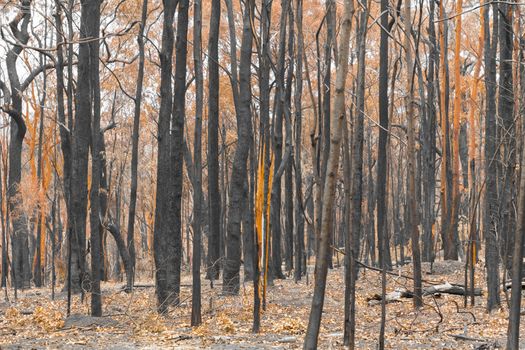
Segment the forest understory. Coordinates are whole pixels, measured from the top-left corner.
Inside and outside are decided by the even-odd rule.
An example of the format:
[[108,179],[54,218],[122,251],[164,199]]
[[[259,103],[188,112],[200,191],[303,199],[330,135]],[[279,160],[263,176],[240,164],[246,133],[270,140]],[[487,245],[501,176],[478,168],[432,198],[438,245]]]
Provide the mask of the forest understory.
[[[8,290],[9,301],[5,300],[5,289],[0,304],[0,349],[174,349],[298,349],[302,347],[312,298],[313,265],[309,265],[308,279],[295,283],[292,279],[278,280],[268,289],[267,308],[261,318],[261,333],[252,334],[253,287],[251,282],[243,282],[239,296],[223,296],[220,283],[211,289],[208,281],[203,281],[203,324],[198,327],[190,328],[191,306],[191,275],[186,272],[182,281],[181,306],[171,309],[168,315],[160,316],[156,311],[156,300],[152,280],[137,281],[135,290],[130,294],[123,291],[123,283],[107,282],[102,284],[105,318],[90,318],[88,296],[82,303],[79,296],[73,298],[71,317],[66,317],[67,294],[59,291],[51,302],[51,290],[47,288],[20,291],[16,302]],[[505,303],[506,297],[502,291],[503,308],[490,313],[486,312],[484,297],[476,297],[474,306],[464,307],[464,296],[444,294],[424,297],[424,306],[415,312],[410,298],[387,304],[386,349],[488,349],[503,348],[506,340],[508,310]],[[359,274],[356,293],[357,312],[356,349],[376,349],[380,324],[380,304],[368,301],[381,291],[381,273],[363,267]],[[318,347],[322,349],[343,349],[344,289],[344,269],[334,260],[335,268],[329,271],[324,312]],[[433,283],[463,284],[464,264],[457,261],[436,261],[430,274],[430,264],[423,263],[424,288]],[[402,289],[411,289],[412,265],[392,269],[392,275],[388,275],[387,292]],[[485,270],[479,262],[476,272],[476,286],[485,286]],[[525,338],[520,343],[520,348],[525,348]]]

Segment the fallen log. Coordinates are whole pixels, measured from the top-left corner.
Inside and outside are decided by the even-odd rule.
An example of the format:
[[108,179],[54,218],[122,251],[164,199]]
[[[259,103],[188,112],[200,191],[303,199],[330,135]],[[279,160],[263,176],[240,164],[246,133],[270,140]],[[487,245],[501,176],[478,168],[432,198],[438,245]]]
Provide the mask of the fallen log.
[[[398,288],[400,289],[397,289],[392,292],[386,294],[385,299],[386,303],[397,302],[402,302],[401,298],[411,298],[413,297],[413,293],[403,288]],[[380,294],[375,294],[371,297],[367,298],[368,304],[371,305],[378,305],[380,304],[382,299]]]
[[[461,295],[465,295],[465,293],[470,296],[471,290],[465,291],[465,287],[462,285],[446,283],[439,285],[434,285],[423,289],[423,295],[444,294]],[[482,296],[482,290],[479,288],[474,288],[474,296]]]
[[[440,294],[465,295],[465,290],[464,286],[455,284],[451,284],[447,282],[446,283],[439,285],[430,286],[423,289],[423,296],[426,296]],[[399,288],[389,293],[388,292],[385,299],[387,303],[396,302],[401,302],[403,298],[413,298],[414,294],[413,292],[403,288]],[[368,297],[367,300],[369,305],[379,305],[382,299],[380,294],[375,294],[371,297]],[[479,288],[475,288],[474,293],[475,296],[482,296],[482,290]],[[470,295],[471,290],[467,290],[467,295]]]

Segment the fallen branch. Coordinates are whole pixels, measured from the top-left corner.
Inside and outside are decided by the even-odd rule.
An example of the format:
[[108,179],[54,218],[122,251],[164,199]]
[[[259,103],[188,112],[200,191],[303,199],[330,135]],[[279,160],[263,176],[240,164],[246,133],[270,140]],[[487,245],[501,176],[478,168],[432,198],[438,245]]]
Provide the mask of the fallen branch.
[[[357,260],[355,260],[357,264],[367,269],[368,269],[375,271],[380,272],[383,271],[379,268],[367,265]],[[397,273],[395,273],[390,271],[386,271],[387,274],[398,277],[402,277],[408,279],[413,280],[413,277],[408,275]],[[422,282],[432,285],[438,285],[440,282],[433,281],[422,279]]]
[[456,339],[457,340],[473,341],[478,342],[487,342],[487,341],[483,339],[475,338],[460,334],[447,334],[450,336]]

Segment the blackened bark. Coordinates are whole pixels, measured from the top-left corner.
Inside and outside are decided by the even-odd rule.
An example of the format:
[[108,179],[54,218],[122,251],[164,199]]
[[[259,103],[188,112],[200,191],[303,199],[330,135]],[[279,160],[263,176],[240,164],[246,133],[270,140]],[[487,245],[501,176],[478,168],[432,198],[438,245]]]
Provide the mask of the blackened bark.
[[368,156],[367,163],[368,168],[367,183],[367,211],[368,217],[367,221],[368,231],[367,229],[368,254],[370,258],[370,262],[374,267],[377,261],[376,258],[376,238],[375,225],[376,221],[375,214],[375,203],[376,205],[375,196],[375,185],[374,180],[373,169],[375,165],[375,160],[373,159],[372,144],[372,133],[371,128],[372,127],[368,126],[367,137],[367,152]]
[[170,229],[174,244],[173,257],[175,266],[173,272],[174,288],[171,292],[174,296],[174,303],[179,304],[180,284],[180,271],[182,260],[182,217],[181,213],[182,205],[183,179],[183,148],[186,93],[187,53],[187,37],[189,17],[189,0],[179,0],[178,5],[177,30],[175,48],[176,53],[174,81],[174,91],[172,111],[170,154],[171,175],[173,179],[170,187],[170,191],[173,195],[173,202],[170,203],[170,215],[173,215],[173,225]]
[[[408,97],[406,103],[408,123],[408,145],[407,149],[408,155],[408,160],[407,169],[408,175],[407,198],[408,205],[406,206],[405,213],[408,219],[406,222],[408,231],[410,232],[412,252],[414,287],[414,296],[413,300],[415,309],[423,306],[422,295],[422,290],[421,261],[419,241],[418,212],[416,185],[416,160],[415,137],[416,129],[414,111],[414,93],[415,67],[412,55],[412,45],[411,41],[412,33],[411,8],[411,4],[410,0],[406,0],[404,17],[406,56],[408,79],[407,83]],[[419,41],[416,45],[415,55],[417,59]],[[404,256],[401,262],[404,263]]]
[[177,249],[176,234],[180,235],[180,232],[176,233],[172,232],[174,223],[174,217],[171,207],[174,201],[171,185],[173,181],[171,169],[170,149],[171,135],[170,131],[173,100],[171,79],[172,73],[172,63],[174,40],[173,24],[176,5],[179,0],[164,0],[162,44],[160,55],[161,72],[160,93],[160,105],[158,127],[158,146],[157,181],[155,219],[153,238],[155,265],[156,270],[155,275],[158,310],[163,313],[167,311],[168,306],[176,303],[177,299],[175,292],[177,283],[175,277],[176,262],[180,257],[176,258]]
[[[86,265],[86,235],[88,184],[88,164],[89,146],[91,139],[91,129],[93,89],[91,54],[92,46],[90,41],[83,41],[79,46],[79,58],[77,68],[77,86],[75,100],[75,116],[72,141],[73,148],[72,161],[71,196],[72,231],[71,242],[71,288],[74,293],[83,290],[83,281],[87,280]],[[81,18],[80,39],[87,39],[99,36],[96,17],[92,11],[98,11],[99,2],[95,0],[83,0],[81,4]]]
[[252,154],[254,146],[250,144],[250,151],[249,160],[250,162],[249,173],[245,181],[243,195],[243,202],[242,206],[243,210],[242,217],[242,249],[244,272],[244,281],[253,281],[254,275],[253,242],[253,235],[252,231],[254,226],[253,214],[252,214],[254,198],[251,194],[251,189],[253,185],[251,177],[253,160],[252,159]]
[[294,194],[293,181],[293,151],[292,153],[293,133],[291,123],[292,89],[292,81],[294,73],[294,66],[293,62],[294,52],[294,15],[290,0],[289,12],[288,10],[289,19],[288,50],[287,54],[289,58],[284,103],[289,117],[287,120],[286,137],[289,154],[289,158],[286,164],[285,171],[285,199],[284,203],[285,227],[285,266],[288,273],[293,269],[293,259],[294,241],[293,230],[294,222],[293,213],[294,205],[293,198]]
[[5,289],[7,285],[8,267],[8,253],[6,225],[3,207],[4,196],[3,195],[4,178],[4,174],[2,174],[2,168],[0,165],[0,205],[2,206],[0,209],[0,222],[2,233],[2,251],[1,274],[1,287]]
[[487,300],[487,308],[490,312],[500,306],[499,265],[499,257],[497,244],[498,208],[499,203],[498,199],[496,179],[497,160],[496,133],[496,54],[498,39],[497,33],[498,23],[497,3],[492,6],[493,18],[493,26],[492,33],[490,33],[489,16],[489,10],[484,11],[485,25],[484,35],[485,47],[484,57],[486,70],[485,77],[486,96],[485,117],[485,163],[486,185],[484,200],[484,235],[486,242],[485,251],[485,256],[487,272],[487,287],[488,291]]
[[219,113],[219,68],[218,45],[219,29],[221,13],[220,0],[212,0],[211,5],[210,28],[208,50],[208,140],[208,184],[209,222],[207,272],[207,278],[213,280],[219,277],[220,238],[221,224],[220,213],[221,215],[221,195],[219,189],[219,157],[218,153]]
[[137,192],[138,182],[138,147],[140,135],[140,121],[144,71],[145,54],[144,45],[144,29],[146,24],[147,14],[148,0],[144,0],[142,7],[141,21],[137,38],[139,53],[139,58],[134,105],[134,114],[132,136],[131,169],[129,209],[128,214],[127,247],[131,260],[131,270],[126,272],[128,276],[127,283],[127,290],[132,291],[135,272],[135,253],[134,234],[136,211]]
[[[43,220],[45,220],[45,216],[41,207],[43,203],[39,203],[37,206],[37,217],[36,252],[35,263],[33,275],[33,279],[36,287],[42,287],[44,283],[43,278],[44,273],[43,268],[42,256],[45,255],[45,244],[44,247],[44,252],[42,252],[42,234]],[[37,154],[37,170],[38,190],[43,192],[43,184],[42,175],[43,165],[42,152],[44,128],[45,105],[47,94],[47,75],[44,73],[42,87],[42,96],[39,105],[40,109],[39,114],[40,119],[39,122],[38,147]],[[45,65],[46,61],[45,55],[41,54],[40,57],[40,65]],[[47,20],[45,26],[45,32],[47,29]],[[44,236],[45,234],[45,226],[44,228]],[[46,41],[44,37],[44,42]]]
[[[380,122],[379,134],[377,164],[377,219],[378,243],[380,250],[379,261],[382,272],[382,296],[386,295],[386,280],[385,271],[391,264],[387,258],[388,237],[387,230],[387,198],[386,194],[387,160],[387,144],[389,123],[388,108],[388,35],[387,29],[388,23],[388,0],[381,0],[381,15],[380,22],[382,27],[380,37],[380,56],[379,79],[379,124]],[[386,313],[386,309],[384,301],[381,306],[381,322],[379,338],[379,349],[384,350],[384,340]]]
[[202,223],[201,222],[202,211],[201,207],[202,187],[202,130],[203,98],[203,78],[202,55],[202,4],[201,0],[194,0],[194,21],[193,36],[194,40],[193,47],[194,64],[196,88],[196,106],[195,119],[194,142],[194,169],[195,183],[193,197],[194,208],[193,213],[193,245],[192,268],[192,308],[191,325],[196,326],[200,325],[202,321],[201,314],[201,283],[200,279]]
[[[511,297],[509,309],[509,319],[507,337],[507,349],[519,349],[520,331],[520,318],[522,293],[523,261],[523,244],[525,229],[525,167],[521,167],[518,209],[518,224],[514,233],[514,240],[512,270],[512,278]],[[522,153],[521,159],[521,164],[524,164],[525,153]]]
[[290,159],[286,167],[285,172],[285,200],[284,198],[285,205],[284,209],[285,213],[285,268],[288,273],[292,271],[293,267],[294,245],[294,234],[293,236],[294,222],[293,216],[294,210],[294,205],[293,198],[294,194],[293,181],[293,159]]
[[[102,301],[100,285],[101,247],[100,198],[101,160],[102,155],[100,124],[100,88],[99,65],[99,44],[98,40],[92,40],[89,44],[89,69],[92,110],[91,137],[91,170],[92,174],[90,193],[90,229],[91,257],[91,316],[102,316]],[[100,24],[100,0],[87,1],[82,3],[82,9],[89,18],[85,18],[87,35],[92,38],[96,38],[99,36]]]
[[302,159],[301,155],[302,135],[302,95],[303,81],[302,77],[304,45],[303,32],[302,28],[303,20],[303,0],[296,0],[296,9],[295,21],[297,28],[297,41],[295,85],[294,96],[295,122],[295,139],[294,170],[295,180],[294,223],[295,264],[294,277],[295,282],[299,281],[305,271],[303,271],[303,265],[306,265],[304,241],[304,220],[305,204],[303,199],[302,178]]
[[[514,233],[516,228],[515,203],[516,188],[515,183],[516,151],[516,133],[514,124],[514,111],[513,60],[513,4],[502,3],[498,5],[499,21],[498,31],[500,48],[499,53],[499,72],[498,95],[498,116],[502,122],[498,129],[501,136],[502,149],[501,158],[502,170],[501,179],[503,182],[500,188],[501,193],[500,208],[501,235],[500,250],[500,255],[503,259],[502,263],[506,270],[510,270],[512,264],[512,260]],[[495,26],[492,30],[496,31]]]
[[118,253],[124,265],[124,269],[127,271],[130,267],[132,262],[131,263],[131,258],[125,241],[121,234],[119,227],[113,222],[109,222],[104,227],[112,236],[114,238]]
[[282,262],[281,253],[281,238],[282,234],[281,221],[281,174],[279,174],[279,169],[283,160],[283,124],[284,110],[287,106],[284,106],[285,82],[285,65],[286,43],[287,14],[289,9],[289,0],[282,0],[281,5],[278,59],[276,73],[276,89],[275,96],[276,104],[273,127],[273,142],[274,170],[271,194],[270,215],[271,255],[271,271],[273,278],[280,279],[284,278],[281,267]]
[[[4,92],[6,106],[1,109],[8,114],[10,119],[9,164],[7,190],[8,212],[13,225],[12,241],[12,272],[15,289],[30,288],[31,268],[29,257],[29,241],[26,216],[22,209],[22,199],[19,193],[21,173],[22,149],[26,128],[22,115],[22,91],[17,68],[17,61],[23,49],[23,46],[12,46],[6,54],[5,60],[10,87],[10,93],[8,86],[1,82],[0,87]],[[21,0],[18,13],[9,25],[12,35],[22,44],[27,44],[29,38],[28,27],[31,16],[30,10],[31,0]]]
[[[268,0],[264,0],[262,4],[261,11],[260,29],[261,47],[258,51],[259,68],[258,70],[260,121],[261,136],[263,152],[263,160],[264,174],[270,174],[271,151],[270,126],[270,84],[269,80],[270,68],[270,31],[271,8],[273,1]],[[273,277],[269,270],[270,237],[267,227],[268,218],[267,216],[269,201],[268,203],[269,181],[270,176],[265,175],[263,187],[263,209],[264,221],[262,250],[261,254],[264,258],[262,264],[263,275],[266,283],[269,280],[271,284]],[[266,296],[266,289],[263,285],[263,307],[265,310]]]
[[251,71],[252,31],[251,25],[254,7],[254,0],[246,0],[245,7],[243,13],[243,30],[240,57],[239,74],[239,99],[238,110],[236,111],[237,123],[237,145],[234,158],[230,184],[229,199],[229,206],[226,241],[226,256],[223,277],[223,291],[228,294],[236,294],[239,292],[240,282],[239,275],[241,251],[240,242],[241,238],[242,200],[245,179],[247,175],[247,162],[252,135],[251,110],[251,83],[250,85]]
[[[359,258],[360,243],[362,228],[363,176],[364,125],[365,113],[365,97],[366,41],[367,29],[368,9],[366,6],[361,12],[359,17],[358,34],[358,66],[356,116],[351,140],[352,144],[352,160],[347,154],[350,169],[349,176],[349,183],[344,185],[351,187],[348,200],[349,227],[345,243],[345,281],[345,314],[344,341],[352,350],[355,346],[355,331],[356,301],[355,296],[357,275],[358,271],[356,262]],[[350,141],[347,141],[347,148]]]
[[432,262],[434,258],[433,249],[433,237],[432,229],[435,219],[434,211],[435,201],[435,166],[436,154],[435,150],[436,146],[436,115],[435,98],[436,96],[434,79],[435,75],[435,65],[437,58],[437,46],[434,20],[435,12],[435,2],[430,0],[429,19],[429,29],[428,27],[430,45],[429,52],[429,62],[427,72],[427,109],[426,118],[423,119],[421,131],[423,144],[422,143],[423,171],[423,226],[423,261]]

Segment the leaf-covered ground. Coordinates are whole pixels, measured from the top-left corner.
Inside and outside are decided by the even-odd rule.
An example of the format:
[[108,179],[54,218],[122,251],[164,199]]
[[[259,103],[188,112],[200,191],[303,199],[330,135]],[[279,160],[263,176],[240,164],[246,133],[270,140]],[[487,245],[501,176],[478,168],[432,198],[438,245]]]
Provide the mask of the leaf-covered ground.
[[[18,300],[13,301],[12,290],[8,291],[9,301],[0,302],[0,349],[48,348],[53,349],[132,349],[136,348],[157,349],[169,348],[188,349],[292,349],[301,348],[307,324],[313,287],[311,274],[297,285],[290,279],[277,281],[269,288],[267,309],[262,316],[261,333],[251,333],[253,291],[251,283],[244,283],[239,296],[227,297],[221,295],[221,285],[211,290],[208,281],[203,280],[203,324],[196,328],[190,328],[191,300],[191,279],[184,277],[181,298],[183,306],[173,309],[167,317],[156,314],[154,287],[137,288],[131,295],[120,291],[121,284],[103,283],[104,319],[95,321],[80,315],[88,315],[89,300],[80,301],[79,295],[73,298],[72,317],[66,320],[66,293],[58,293],[54,301],[50,301],[50,289],[33,289],[19,293]],[[489,315],[485,310],[483,297],[477,298],[475,307],[463,308],[463,296],[443,295],[439,297],[425,297],[425,306],[419,311],[413,311],[411,299],[387,305],[386,347],[392,349],[475,349],[484,344],[504,347],[507,324],[507,312],[506,307]],[[361,270],[357,288],[357,349],[376,349],[379,330],[380,305],[368,305],[367,298],[380,293],[380,273],[369,270]],[[319,349],[343,349],[342,340],[344,305],[344,284],[342,267],[329,271]],[[433,274],[424,273],[424,279],[439,282],[463,283],[463,264],[456,262],[436,262]],[[399,275],[411,273],[409,265],[395,271],[398,276],[388,276],[388,290],[404,287],[410,289],[413,282]],[[483,268],[478,267],[476,286],[484,286]],[[459,334],[476,340],[456,340],[452,335]],[[430,267],[424,264],[424,269],[427,273]],[[153,282],[141,281],[142,285]]]

